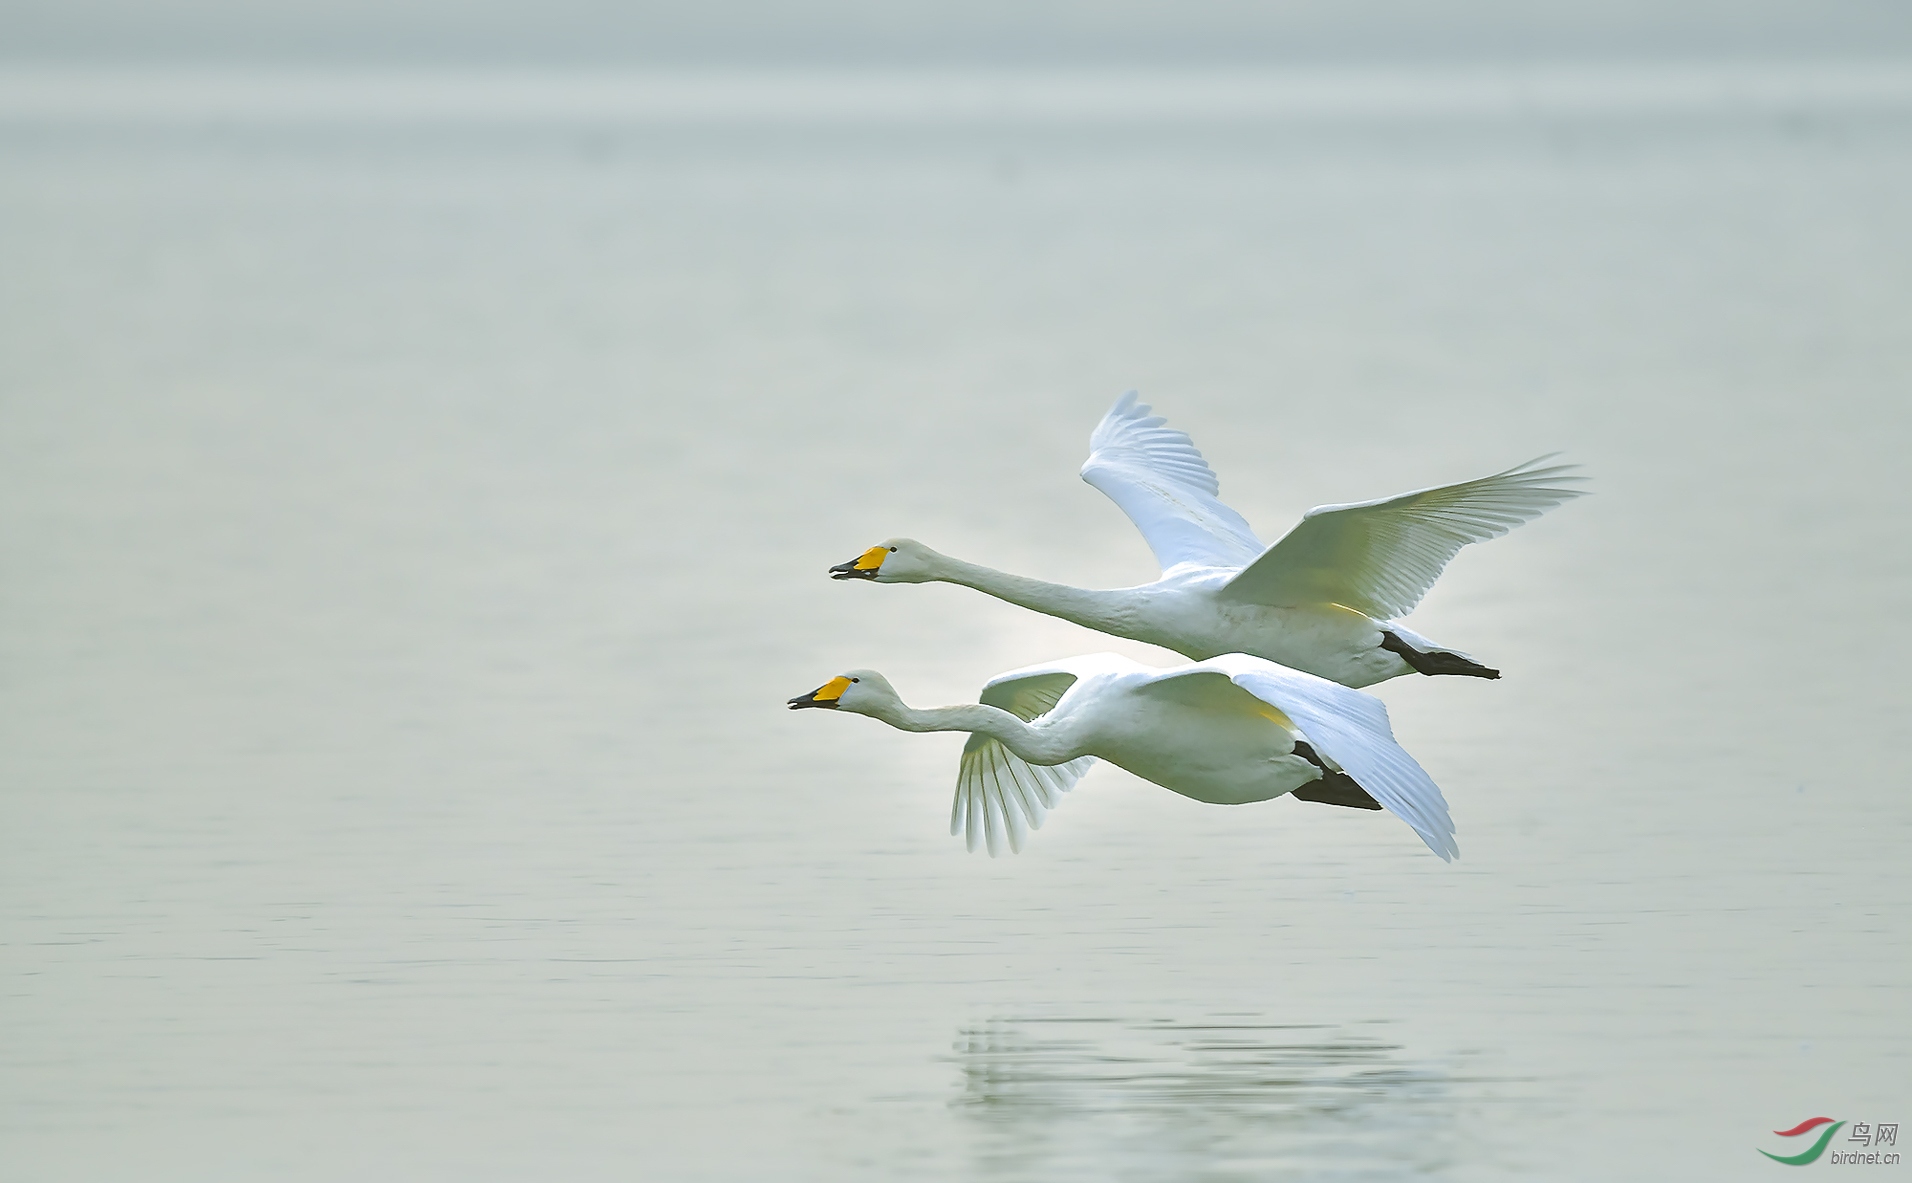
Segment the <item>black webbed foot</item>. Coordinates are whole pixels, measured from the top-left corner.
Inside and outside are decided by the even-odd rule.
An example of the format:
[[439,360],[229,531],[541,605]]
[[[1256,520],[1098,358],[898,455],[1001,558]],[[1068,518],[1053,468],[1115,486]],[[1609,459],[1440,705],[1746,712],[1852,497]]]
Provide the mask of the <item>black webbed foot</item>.
[[1329,771],[1310,744],[1297,740],[1294,746],[1294,753],[1322,770],[1324,776],[1319,780],[1310,782],[1292,791],[1291,795],[1301,800],[1351,808],[1378,810],[1384,808],[1345,772]]

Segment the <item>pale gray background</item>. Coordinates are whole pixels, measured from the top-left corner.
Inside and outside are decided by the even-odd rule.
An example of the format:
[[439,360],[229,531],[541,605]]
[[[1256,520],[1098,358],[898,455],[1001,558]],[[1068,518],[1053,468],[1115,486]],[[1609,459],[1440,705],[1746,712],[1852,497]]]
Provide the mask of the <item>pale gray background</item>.
[[[0,618],[0,1172],[10,1179],[1676,1179],[1749,1177],[1802,1117],[1903,1121],[1906,1042],[1905,484],[1912,329],[1912,81],[1901,5],[1347,6],[1048,7],[708,9],[697,19],[620,6],[59,5],[0,8]],[[1444,866],[1392,819],[1289,802],[1219,810],[1099,768],[1016,859],[967,855],[944,831],[959,742],[781,706],[846,666],[881,666],[914,702],[961,701],[1002,668],[1120,644],[953,589],[833,585],[822,569],[895,532],[1010,570],[1099,585],[1149,578],[1148,553],[1116,510],[1075,478],[1090,426],[1132,385],[1198,439],[1235,504],[1269,537],[1306,507],[1480,474],[1554,448],[1587,465],[1599,493],[1459,559],[1412,624],[1507,669],[1501,683],[1407,678],[1382,686],[1400,735],[1448,791],[1464,859]]]

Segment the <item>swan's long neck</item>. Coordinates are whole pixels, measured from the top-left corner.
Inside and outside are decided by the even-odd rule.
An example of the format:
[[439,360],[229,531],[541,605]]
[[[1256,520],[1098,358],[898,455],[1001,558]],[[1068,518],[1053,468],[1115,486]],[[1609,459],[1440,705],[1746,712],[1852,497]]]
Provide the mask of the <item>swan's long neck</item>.
[[939,554],[934,571],[934,579],[969,587],[1012,604],[1069,621],[1097,631],[1126,635],[1133,623],[1133,607],[1130,595],[1122,590],[1092,590],[1051,583],[1011,574]]
[[1014,753],[1030,763],[1046,765],[1061,763],[1083,754],[1070,748],[1048,729],[1035,727],[1012,714],[995,707],[979,704],[916,709],[898,700],[867,711],[874,717],[899,729],[914,732],[959,732],[980,733],[1000,741]]

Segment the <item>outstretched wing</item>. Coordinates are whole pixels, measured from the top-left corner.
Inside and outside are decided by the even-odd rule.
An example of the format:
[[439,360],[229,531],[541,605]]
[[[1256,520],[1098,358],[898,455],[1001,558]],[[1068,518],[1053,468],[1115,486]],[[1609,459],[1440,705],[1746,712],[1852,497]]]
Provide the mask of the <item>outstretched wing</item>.
[[[1085,757],[1051,767],[1028,764],[994,738],[972,732],[962,752],[951,820],[951,834],[965,836],[967,848],[973,852],[985,838],[991,857],[1001,854],[1004,845],[1019,852],[1028,830],[1039,828],[1046,814],[1094,763],[1094,757]],[[1035,672],[1014,671],[989,682],[979,700],[1029,721],[1051,711],[1078,676],[1065,671],[1048,670]]]
[[1113,500],[1140,530],[1163,570],[1185,563],[1239,568],[1253,561],[1264,549],[1244,519],[1218,499],[1219,481],[1187,434],[1170,428],[1130,391],[1119,399],[1091,435],[1091,453],[1080,472],[1083,479]]
[[1271,605],[1335,602],[1384,621],[1405,614],[1417,605],[1451,559],[1465,545],[1494,538],[1585,491],[1568,486],[1579,479],[1572,465],[1546,465],[1551,455],[1475,481],[1416,491],[1368,503],[1322,506],[1309,510],[1302,521],[1224,587],[1221,594],[1239,601]]
[[1231,654],[1173,671],[1168,677],[1217,672],[1286,715],[1321,756],[1334,763],[1390,812],[1408,823],[1435,854],[1448,861],[1458,854],[1451,817],[1439,787],[1393,737],[1385,705],[1374,696],[1258,658]]

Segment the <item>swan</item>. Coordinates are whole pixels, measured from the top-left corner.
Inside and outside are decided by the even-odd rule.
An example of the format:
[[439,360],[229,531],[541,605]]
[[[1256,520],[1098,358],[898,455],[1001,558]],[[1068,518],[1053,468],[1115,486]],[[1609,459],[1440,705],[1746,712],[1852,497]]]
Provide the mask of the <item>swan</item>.
[[1172,429],[1131,391],[1120,398],[1095,430],[1081,477],[1116,503],[1140,530],[1163,570],[1156,582],[1126,589],[1092,590],[1038,581],[945,556],[910,538],[892,538],[829,570],[834,579],[895,583],[950,582],[1102,632],[1167,648],[1198,661],[1240,651],[1358,689],[1408,672],[1498,678],[1500,672],[1411,631],[1394,619],[1413,610],[1461,547],[1498,536],[1580,493],[1570,465],[1548,465],[1549,455],[1484,478],[1361,503],[1317,506],[1273,546],[1263,546],[1241,516],[1218,499],[1219,481],[1187,434]]
[[865,715],[907,732],[970,732],[961,757],[950,826],[973,852],[984,838],[991,855],[1021,848],[1026,836],[1099,757],[1176,793],[1210,804],[1244,804],[1292,793],[1301,799],[1358,808],[1386,809],[1408,823],[1443,861],[1459,854],[1441,789],[1393,738],[1385,706],[1374,696],[1252,656],[1231,654],[1161,670],[1103,652],[1015,670],[990,679],[975,704],[923,709],[910,708],[880,672],[853,669],[788,702],[790,709],[823,708]]

